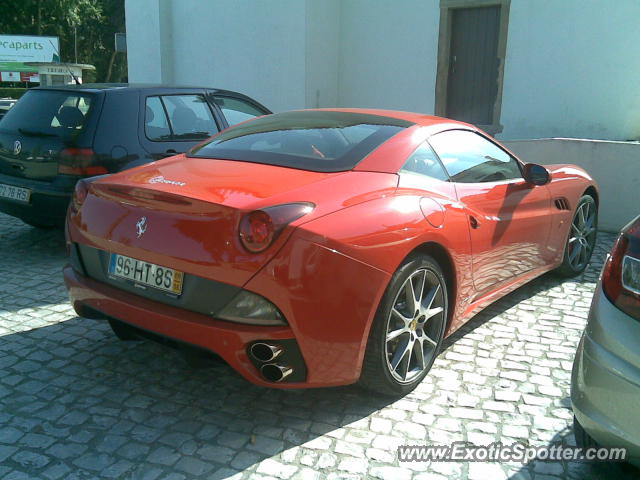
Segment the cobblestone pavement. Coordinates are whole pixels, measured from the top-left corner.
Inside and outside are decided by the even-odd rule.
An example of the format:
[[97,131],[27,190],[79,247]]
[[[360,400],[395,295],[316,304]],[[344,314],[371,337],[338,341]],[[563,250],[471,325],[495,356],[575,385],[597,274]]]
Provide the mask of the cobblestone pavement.
[[542,445],[561,440],[573,444],[569,395],[570,373],[575,349],[584,326],[597,275],[614,236],[601,233],[593,263],[581,278],[562,282],[549,274],[525,286],[478,315],[449,341],[425,381],[413,393],[398,401],[373,396],[353,387],[300,391],[269,390],[248,384],[222,362],[199,370],[190,369],[176,351],[150,342],[119,342],[104,322],[78,318],[68,304],[60,273],[64,261],[64,243],[61,231],[40,231],[0,214],[0,478],[7,480],[23,478],[66,479],[103,478],[145,479],[230,478],[266,479],[363,478],[432,480],[449,478],[490,479],[576,479],[624,478],[630,470],[572,463],[531,463],[526,465],[486,463],[398,463],[395,452],[399,444],[446,444],[460,439],[479,444],[523,440]]

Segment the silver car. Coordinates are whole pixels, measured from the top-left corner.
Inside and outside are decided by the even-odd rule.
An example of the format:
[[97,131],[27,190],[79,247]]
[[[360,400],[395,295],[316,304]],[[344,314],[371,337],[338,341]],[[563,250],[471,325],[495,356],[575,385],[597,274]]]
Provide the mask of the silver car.
[[608,447],[625,447],[629,450],[627,460],[636,465],[640,465],[640,215],[623,229],[605,263],[591,306],[587,326],[579,344],[573,367],[571,393],[574,415],[574,430],[578,445],[585,447],[603,446]]

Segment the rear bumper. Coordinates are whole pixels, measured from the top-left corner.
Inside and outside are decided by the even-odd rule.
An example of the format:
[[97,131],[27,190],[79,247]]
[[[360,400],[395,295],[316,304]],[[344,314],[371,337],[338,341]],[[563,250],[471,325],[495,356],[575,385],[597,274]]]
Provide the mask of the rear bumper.
[[640,322],[616,308],[605,296],[600,285],[598,285],[592,303],[587,327],[579,345],[575,358],[572,375],[571,396],[574,414],[587,433],[601,445],[611,447],[627,447],[631,463],[640,464],[640,418],[637,413],[640,409],[640,354],[636,348],[640,343]]
[[[88,316],[94,317],[96,311],[104,314],[105,318],[110,317],[165,337],[200,347],[218,354],[232,367],[248,380],[256,384],[273,386],[269,383],[264,381],[250,360],[246,351],[246,346],[255,340],[273,340],[288,339],[293,336],[289,327],[260,327],[248,325],[239,325],[216,320],[201,314],[158,303],[95,281],[79,274],[70,266],[66,266],[63,271],[65,283],[69,292],[71,303],[78,314],[82,316],[93,310]],[[282,387],[294,387],[296,384],[283,384]]]
[[[158,302],[91,279],[80,274],[68,265],[64,270],[64,276],[73,306],[82,317],[87,307],[142,329],[206,349],[219,355],[248,381],[260,385],[281,388],[325,387],[351,384],[358,380],[370,325],[390,275],[337,252],[300,238],[291,238],[273,260],[263,267],[243,288],[261,295],[276,304],[290,324],[285,327],[266,327],[238,324],[217,320],[209,316]],[[273,383],[265,380],[246,350],[253,341],[295,341],[306,370],[305,381]]]
[[38,224],[56,226],[63,224],[68,206],[73,192],[73,184],[61,186],[56,184],[18,178],[0,174],[0,183],[29,189],[31,194],[29,203],[20,202],[0,197],[0,211],[29,222]]

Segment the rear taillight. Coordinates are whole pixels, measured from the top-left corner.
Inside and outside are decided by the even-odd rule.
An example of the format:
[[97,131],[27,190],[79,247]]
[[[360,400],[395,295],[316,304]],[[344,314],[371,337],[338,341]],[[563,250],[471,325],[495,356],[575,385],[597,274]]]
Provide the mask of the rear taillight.
[[243,217],[240,226],[240,238],[243,245],[249,252],[256,253],[262,251],[268,247],[273,242],[275,235],[275,228],[271,218],[265,211],[253,211]]
[[86,198],[88,193],[89,183],[86,179],[81,179],[76,183],[70,206],[72,213],[77,213],[80,209]]
[[96,161],[96,154],[92,149],[86,148],[66,148],[60,152],[60,159],[58,169],[58,173],[67,175],[82,176],[91,176],[100,175],[108,173],[107,169],[103,166],[95,165]]
[[602,287],[605,294],[615,306],[636,319],[640,319],[640,222],[623,231],[618,238],[604,267],[602,277]]
[[239,233],[240,240],[244,248],[252,253],[258,253],[263,251],[269,247],[288,224],[309,213],[314,209],[315,205],[308,202],[301,202],[274,206],[250,212],[243,217],[240,222]]

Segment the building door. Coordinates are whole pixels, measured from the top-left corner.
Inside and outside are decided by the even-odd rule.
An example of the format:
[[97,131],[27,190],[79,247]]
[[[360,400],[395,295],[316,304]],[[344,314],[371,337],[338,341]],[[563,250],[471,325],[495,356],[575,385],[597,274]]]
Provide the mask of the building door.
[[506,32],[508,5],[500,0],[492,2],[474,0],[450,2],[443,0],[440,38],[436,113],[447,117],[477,125],[493,134],[497,133],[501,130],[499,119],[503,60],[506,47]]

